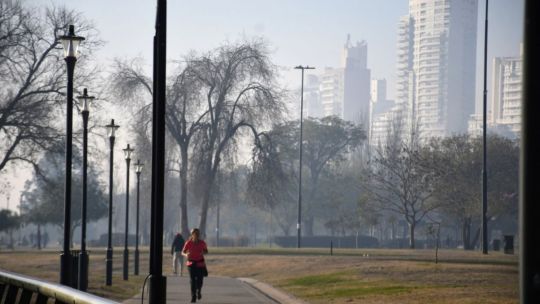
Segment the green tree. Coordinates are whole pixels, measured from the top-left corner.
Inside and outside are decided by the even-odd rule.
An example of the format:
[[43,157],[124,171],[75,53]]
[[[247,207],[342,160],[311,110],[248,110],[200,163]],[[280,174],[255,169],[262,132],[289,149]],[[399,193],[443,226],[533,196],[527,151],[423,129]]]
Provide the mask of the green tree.
[[13,212],[13,211],[7,209],[3,209],[1,210],[0,211],[0,232],[2,232],[6,231],[9,233],[10,237],[10,242],[9,246],[12,250],[14,248],[14,244],[13,237],[12,233],[14,229],[18,228],[21,224],[20,217]]
[[[65,172],[63,155],[58,150],[46,152],[39,162],[40,171],[34,175],[33,179],[26,183],[21,201],[21,210],[22,214],[28,221],[37,225],[43,225],[47,223],[54,224],[61,228],[64,222],[64,184]],[[107,213],[107,198],[99,181],[98,177],[98,173],[90,163],[88,168],[87,201],[87,222],[98,220]],[[78,149],[73,149],[74,160],[72,186],[72,217],[71,234],[81,223],[82,183],[81,155]]]
[[[442,139],[434,140],[430,143],[429,154],[425,155],[425,163],[439,176],[435,192],[435,198],[441,203],[443,213],[460,224],[464,250],[472,250],[479,239],[480,233],[479,224],[480,220],[482,196],[481,187],[482,153],[482,143],[481,138],[472,138],[467,135],[456,135]],[[517,226],[519,163],[519,147],[517,142],[503,137],[491,134],[487,138],[488,192],[488,219],[503,216],[508,216],[514,220]],[[473,232],[475,222],[478,228]]]
[[[306,235],[313,235],[313,227],[315,218],[323,218],[327,220],[328,210],[338,210],[335,205],[348,201],[356,202],[356,199],[338,199],[330,194],[335,192],[322,190],[323,186],[336,185],[331,182],[336,180],[335,172],[331,172],[330,168],[338,168],[340,163],[344,162],[349,152],[358,147],[365,138],[365,133],[361,128],[354,125],[337,117],[331,116],[323,118],[309,118],[304,121],[303,164],[303,212]],[[258,202],[263,202],[268,206],[294,206],[298,196],[299,126],[298,121],[290,121],[283,124],[277,125],[267,134],[268,138],[261,143],[262,150],[255,149],[253,166],[250,178],[250,193],[259,197]]]

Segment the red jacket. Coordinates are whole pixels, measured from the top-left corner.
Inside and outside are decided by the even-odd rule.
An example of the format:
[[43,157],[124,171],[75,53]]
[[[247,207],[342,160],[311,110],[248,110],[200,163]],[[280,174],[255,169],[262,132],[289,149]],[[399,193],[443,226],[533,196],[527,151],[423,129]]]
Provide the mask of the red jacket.
[[207,250],[207,245],[202,239],[195,243],[190,238],[184,245],[182,252],[189,254],[186,263],[187,266],[192,266],[194,262],[196,267],[205,267],[204,257],[203,255]]

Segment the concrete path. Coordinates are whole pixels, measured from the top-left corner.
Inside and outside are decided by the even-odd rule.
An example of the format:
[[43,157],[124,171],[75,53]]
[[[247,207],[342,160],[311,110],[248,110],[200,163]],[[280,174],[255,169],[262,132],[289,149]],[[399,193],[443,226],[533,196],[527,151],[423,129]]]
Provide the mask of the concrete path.
[[[220,304],[274,304],[279,303],[259,291],[248,283],[233,278],[221,277],[213,277],[211,276],[204,279],[202,294],[202,299],[197,301],[197,303]],[[188,276],[167,276],[167,304],[186,303],[190,303],[191,296]],[[141,303],[140,293],[138,296],[122,303],[129,304]],[[148,295],[146,292],[144,302],[147,303]]]

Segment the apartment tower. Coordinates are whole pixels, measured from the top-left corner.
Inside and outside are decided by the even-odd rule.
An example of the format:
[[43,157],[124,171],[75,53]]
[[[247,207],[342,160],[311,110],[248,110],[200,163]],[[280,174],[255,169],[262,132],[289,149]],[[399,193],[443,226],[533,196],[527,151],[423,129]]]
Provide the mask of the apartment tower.
[[397,47],[398,51],[397,66],[396,100],[401,106],[404,131],[417,131],[421,139],[446,136],[455,133],[467,132],[469,116],[474,112],[476,55],[477,9],[478,0],[409,0],[409,15],[402,17],[399,22]]

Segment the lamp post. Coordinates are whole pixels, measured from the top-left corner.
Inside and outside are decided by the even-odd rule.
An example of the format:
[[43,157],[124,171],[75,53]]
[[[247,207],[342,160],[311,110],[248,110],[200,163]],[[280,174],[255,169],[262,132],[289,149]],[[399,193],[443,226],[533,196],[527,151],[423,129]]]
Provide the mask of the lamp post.
[[64,227],[63,250],[60,257],[60,284],[72,286],[72,262],[70,250],[71,212],[71,198],[72,142],[73,99],[73,76],[78,54],[79,43],[85,39],[74,34],[74,26],[69,24],[69,30],[67,35],[58,37],[63,46],[65,59],[67,66],[67,90],[66,135],[65,173],[64,211]]
[[135,257],[134,255],[135,260],[134,264],[135,266],[134,273],[135,275],[139,275],[139,224],[139,218],[140,184],[140,177],[144,164],[139,161],[141,160],[137,160],[137,162],[135,165],[135,170],[137,177],[137,190],[136,213],[136,228],[135,251]]
[[538,77],[540,69],[540,61],[538,57],[540,50],[540,38],[538,34],[540,27],[540,2],[532,0],[525,0],[523,60],[523,85],[524,95],[522,101],[522,127],[520,165],[520,182],[519,231],[520,303],[540,303],[540,264],[538,259],[540,251],[537,245],[540,241],[539,227],[540,205],[537,203],[540,197],[540,189],[537,182],[539,176],[537,166],[540,161],[540,156],[538,152],[540,145],[540,132],[537,121],[537,114],[540,110],[540,105],[536,102],[540,97],[540,89],[538,85]]
[[302,207],[301,209],[302,199],[302,158],[303,152],[302,154],[303,148],[303,99],[304,77],[304,70],[309,69],[315,69],[314,67],[304,66],[299,65],[294,68],[297,69],[301,69],[302,73],[301,72],[302,77],[301,86],[301,98],[300,121],[300,140],[299,163],[299,181],[298,204],[297,227],[297,248],[301,248],[301,213]]
[[88,130],[89,108],[89,104],[95,97],[87,95],[87,89],[85,88],[82,96],[78,96],[78,99],[82,101],[82,106],[81,113],[83,120],[83,179],[81,217],[81,250],[79,254],[78,289],[82,291],[86,291],[88,286],[88,255],[86,249],[86,232],[87,210],[87,162]]
[[486,84],[487,80],[487,69],[488,25],[488,0],[486,0],[485,12],[484,53],[483,87],[483,158],[482,181],[482,209],[481,207],[482,215],[481,219],[482,227],[482,254],[488,254],[488,240],[487,217],[487,142],[486,138],[487,130],[487,88]]
[[129,168],[131,159],[131,155],[134,149],[130,148],[130,144],[127,144],[127,148],[123,149],[126,162],[126,200],[125,233],[125,238],[123,256],[123,279],[128,281],[128,259],[129,255],[128,250],[128,239],[129,217]]
[[151,211],[151,230],[149,266],[149,303],[154,304],[164,304],[166,301],[166,278],[163,274],[162,270],[163,266],[163,248],[164,202],[165,166],[165,136],[166,130],[165,126],[166,102],[166,52],[167,4],[167,0],[157,0],[157,5],[155,29],[155,34],[153,42],[154,57],[153,74],[153,99],[152,104],[153,108],[152,143],[152,162],[151,166],[152,170]]
[[110,143],[110,147],[109,180],[109,198],[108,221],[108,240],[106,258],[106,285],[111,287],[112,283],[112,264],[113,260],[112,237],[112,221],[113,199],[113,163],[114,153],[115,133],[119,126],[115,124],[114,119],[111,119],[111,123],[105,127],[108,129],[108,134]]

